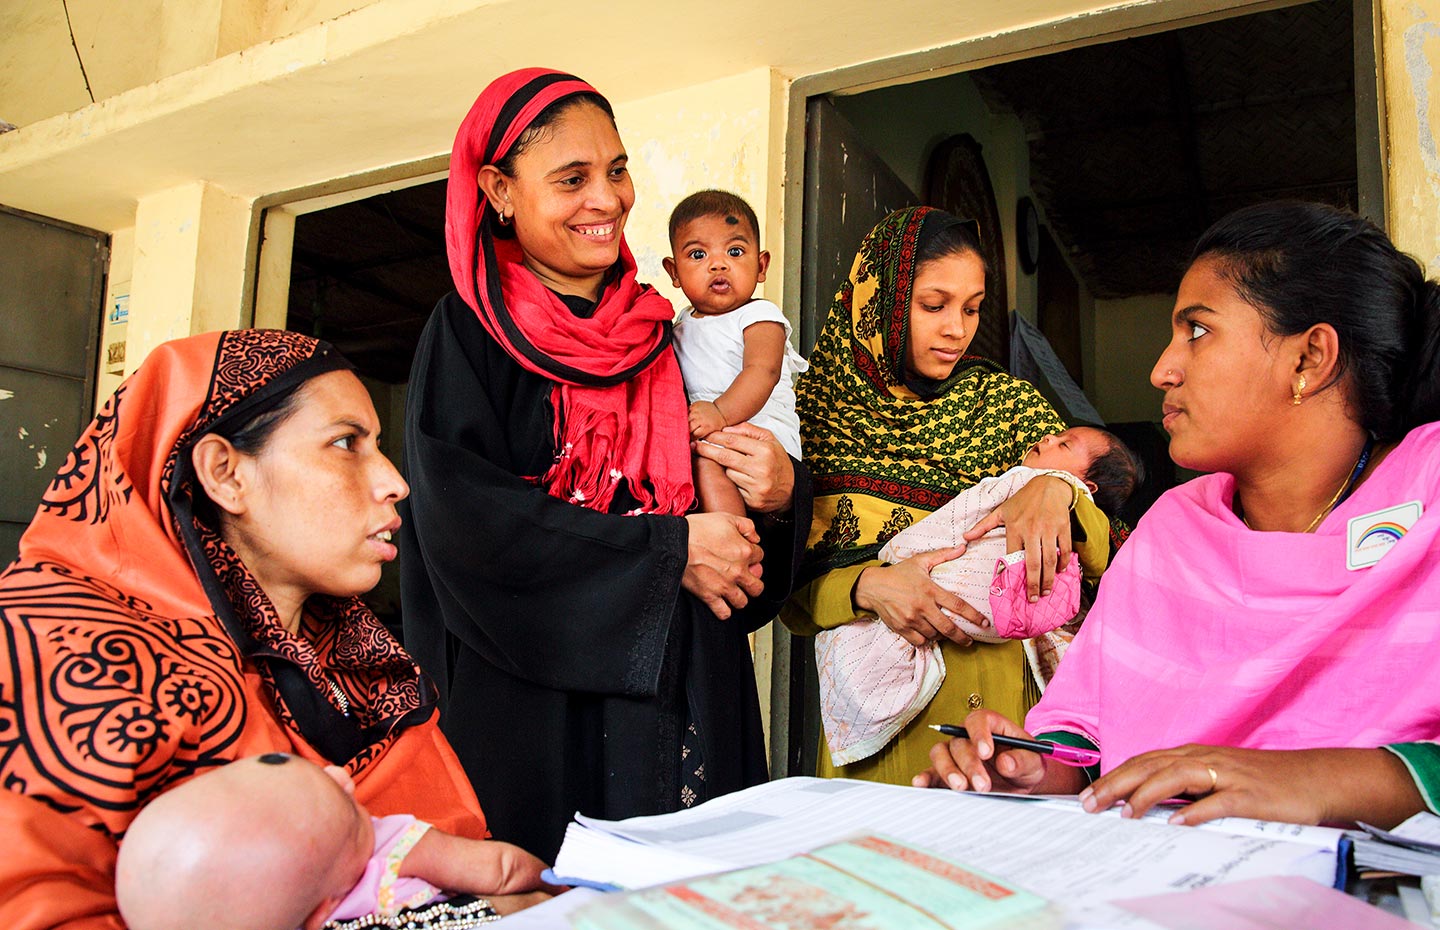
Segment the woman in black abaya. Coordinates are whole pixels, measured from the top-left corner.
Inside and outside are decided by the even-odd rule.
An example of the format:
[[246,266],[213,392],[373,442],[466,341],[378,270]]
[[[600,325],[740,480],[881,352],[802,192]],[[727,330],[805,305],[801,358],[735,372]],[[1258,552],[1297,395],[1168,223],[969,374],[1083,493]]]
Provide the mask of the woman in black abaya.
[[486,89],[459,130],[450,167],[446,239],[456,291],[441,300],[424,332],[412,370],[406,420],[406,466],[412,488],[401,543],[405,642],[442,688],[442,723],[476,788],[494,835],[552,859],[574,811],[609,818],[671,811],[766,779],[761,724],[747,635],[772,617],[787,595],[811,516],[808,477],[766,430],[732,426],[703,453],[728,468],[754,518],[694,513],[685,395],[669,341],[670,303],[635,278],[635,264],[621,232],[635,196],[609,105],[588,84],[570,75],[531,68],[501,77]]

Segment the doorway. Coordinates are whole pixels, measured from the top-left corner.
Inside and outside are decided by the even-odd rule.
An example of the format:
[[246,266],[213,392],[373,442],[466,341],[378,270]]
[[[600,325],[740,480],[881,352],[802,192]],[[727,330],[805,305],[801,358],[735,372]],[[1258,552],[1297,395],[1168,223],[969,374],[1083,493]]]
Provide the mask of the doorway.
[[[380,451],[403,470],[403,430],[406,389],[411,364],[421,332],[439,298],[453,288],[444,241],[445,181],[439,179],[296,215],[291,259],[286,328],[328,341],[355,365],[380,418]],[[363,598],[398,639],[400,632],[400,594],[398,565],[385,563],[379,584]]]
[[[1036,383],[1067,420],[1088,420],[1060,402],[1068,387],[1078,388],[1104,421],[1140,452],[1154,476],[1123,515],[1131,519],[1179,477],[1169,461],[1149,369],[1167,341],[1174,294],[1193,243],[1208,224],[1241,205],[1282,198],[1317,200],[1357,210],[1384,227],[1372,6],[1369,0],[1322,1],[1200,14],[1204,20],[1166,25],[1117,19],[1110,37],[1098,23],[1065,39],[1035,31],[977,41],[967,47],[916,55],[907,76],[903,62],[857,67],[848,87],[843,74],[804,79],[791,94],[792,112],[804,111],[803,179],[786,210],[804,216],[803,231],[786,238],[802,257],[785,290],[798,293],[803,346],[812,345],[865,231],[893,208],[924,202],[979,221],[981,229],[999,230],[986,250],[991,272],[976,351],[1008,365],[1009,311],[1053,341],[1059,384]],[[774,641],[772,773],[812,774],[819,724],[814,712],[814,671],[808,643],[777,629]],[[792,114],[791,145],[801,137]],[[1065,42],[1049,54],[1035,48]]]

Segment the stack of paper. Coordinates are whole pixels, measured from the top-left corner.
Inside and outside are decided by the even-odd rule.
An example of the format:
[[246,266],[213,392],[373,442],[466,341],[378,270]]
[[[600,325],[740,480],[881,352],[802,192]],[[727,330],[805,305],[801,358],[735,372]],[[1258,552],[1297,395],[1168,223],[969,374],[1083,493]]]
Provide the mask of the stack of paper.
[[1355,863],[1358,869],[1401,873],[1420,876],[1440,875],[1440,818],[1425,811],[1411,817],[1392,831],[1385,831],[1363,823],[1359,824],[1366,833],[1355,838]]
[[[1251,821],[1227,820],[1229,829],[1175,827],[1159,822],[1083,813],[1074,802],[1025,802],[943,790],[927,790],[838,779],[788,778],[760,785],[678,813],[618,821],[578,818],[560,851],[553,870],[559,875],[631,887],[664,883],[713,872],[770,863],[866,832],[884,833],[983,871],[1060,905],[1073,927],[1134,925],[1136,918],[1109,905],[1113,900],[1189,889],[1257,877],[1295,874],[1326,885],[1333,883],[1342,831]],[[577,841],[577,830],[591,834]]]

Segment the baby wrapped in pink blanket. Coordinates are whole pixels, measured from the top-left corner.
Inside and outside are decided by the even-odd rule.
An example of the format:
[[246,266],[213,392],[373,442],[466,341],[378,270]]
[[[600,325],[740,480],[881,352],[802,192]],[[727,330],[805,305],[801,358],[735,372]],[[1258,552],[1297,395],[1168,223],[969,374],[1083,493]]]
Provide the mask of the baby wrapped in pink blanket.
[[[1084,477],[1094,462],[1123,449],[1120,458],[1133,463],[1133,456],[1114,436],[1102,430],[1081,426],[1041,441],[1025,455],[1025,462],[999,476],[985,479],[892,538],[878,554],[889,565],[928,551],[967,545],[966,553],[931,570],[932,581],[974,606],[988,621],[983,627],[957,616],[950,618],[971,638],[982,643],[1024,638],[1028,665],[1042,691],[1071,637],[1056,631],[1078,614],[1081,572],[1078,558],[1071,558],[1065,570],[1057,574],[1050,594],[1031,604],[1026,596],[1024,552],[1006,554],[1005,529],[1000,526],[968,545],[962,535],[1034,478],[1046,474],[1064,479],[1089,498],[1095,485]],[[938,642],[916,648],[880,621],[861,619],[817,634],[816,659],[819,675],[821,716],[832,761],[837,766],[859,761],[882,749],[933,699],[946,675]],[[1122,470],[1121,501],[1132,491],[1138,478],[1133,467]]]

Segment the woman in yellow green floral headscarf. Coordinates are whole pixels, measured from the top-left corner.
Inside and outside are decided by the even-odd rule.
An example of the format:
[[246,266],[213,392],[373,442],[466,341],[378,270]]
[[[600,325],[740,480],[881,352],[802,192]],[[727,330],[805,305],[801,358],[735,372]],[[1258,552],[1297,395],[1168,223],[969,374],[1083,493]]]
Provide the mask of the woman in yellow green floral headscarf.
[[[941,211],[919,206],[890,214],[864,239],[847,281],[841,286],[796,392],[805,454],[815,482],[814,518],[802,581],[781,617],[796,634],[809,635],[859,619],[879,619],[916,646],[939,640],[947,674],[936,696],[891,743],[867,759],[836,767],[821,748],[819,774],[904,784],[930,765],[928,752],[938,740],[928,724],[963,720],[969,711],[982,705],[1019,720],[1039,696],[1020,641],[972,643],[952,620],[956,613],[978,623],[980,613],[930,580],[929,570],[963,550],[939,550],[886,566],[877,559],[878,550],[894,535],[977,482],[1017,465],[1030,445],[1066,426],[1037,389],[986,360],[964,355],[977,328],[986,270],[971,225]],[[1009,550],[1026,549],[1031,584],[1047,594],[1054,573],[1071,555],[1071,509],[1091,544],[1078,543],[1087,575],[1102,570],[1109,551],[1106,516],[1059,478],[1034,479],[991,516],[1005,524]]]

